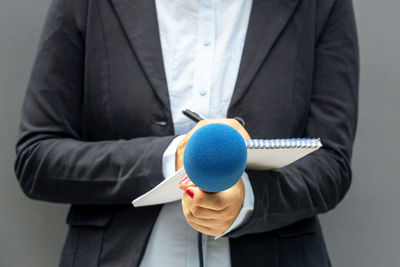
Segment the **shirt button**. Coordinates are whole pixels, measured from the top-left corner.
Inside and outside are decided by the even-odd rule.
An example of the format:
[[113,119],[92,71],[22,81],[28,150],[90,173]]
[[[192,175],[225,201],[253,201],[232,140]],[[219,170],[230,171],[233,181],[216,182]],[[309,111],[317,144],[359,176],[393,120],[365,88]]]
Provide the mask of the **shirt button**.
[[211,43],[211,41],[207,40],[203,42],[204,46],[209,46]]
[[207,91],[205,90],[200,90],[199,94],[202,96],[205,96],[207,93]]

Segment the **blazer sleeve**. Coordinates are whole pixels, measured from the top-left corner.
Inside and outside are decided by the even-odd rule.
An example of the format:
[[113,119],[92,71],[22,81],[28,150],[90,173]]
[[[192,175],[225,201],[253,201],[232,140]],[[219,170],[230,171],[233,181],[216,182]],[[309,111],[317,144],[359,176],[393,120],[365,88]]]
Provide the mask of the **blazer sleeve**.
[[32,198],[47,201],[76,204],[127,204],[163,180],[162,169],[162,154],[174,136],[158,137],[145,137],[128,140],[96,141],[92,142],[83,140],[81,130],[81,106],[83,94],[84,58],[84,48],[83,35],[78,26],[78,21],[72,7],[72,0],[53,0],[42,33],[38,54],[34,64],[23,105],[19,136],[16,147],[15,173],[25,194]]
[[338,0],[334,4],[316,45],[313,85],[309,115],[305,135],[309,137],[320,137],[324,146],[317,151],[286,167],[271,171],[248,171],[255,197],[255,204],[253,213],[245,225],[229,234],[233,238],[244,234],[270,231],[329,210],[335,207],[341,200],[349,188],[351,181],[351,174],[350,161],[356,129],[358,102],[358,81],[359,73],[358,44],[353,9],[351,0]]

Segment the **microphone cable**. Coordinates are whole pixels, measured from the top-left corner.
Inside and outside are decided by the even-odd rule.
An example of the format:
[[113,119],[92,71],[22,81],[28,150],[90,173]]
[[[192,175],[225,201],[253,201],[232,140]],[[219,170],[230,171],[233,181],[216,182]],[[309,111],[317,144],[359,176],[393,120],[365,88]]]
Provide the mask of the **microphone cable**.
[[199,267],[204,267],[203,256],[202,239],[202,233],[198,232],[198,247],[199,263]]

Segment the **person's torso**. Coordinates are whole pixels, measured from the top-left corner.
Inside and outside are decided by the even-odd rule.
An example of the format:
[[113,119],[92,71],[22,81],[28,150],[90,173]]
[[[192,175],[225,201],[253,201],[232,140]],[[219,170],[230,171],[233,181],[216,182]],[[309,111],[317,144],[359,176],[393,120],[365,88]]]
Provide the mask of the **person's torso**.
[[[166,76],[164,70],[160,38],[158,32],[156,9],[153,1],[123,1],[119,0],[101,1],[72,1],[76,11],[77,23],[85,43],[85,59],[82,119],[82,136],[87,141],[128,139],[145,136],[159,136],[174,135],[174,130]],[[333,1],[322,2],[314,0],[254,0],[237,78],[226,115],[232,117],[238,116],[244,119],[248,131],[252,138],[286,138],[303,136],[310,106],[313,75],[315,44],[319,37],[321,28],[328,16]],[[69,252],[81,251],[75,255],[76,262],[85,261],[87,266],[137,266],[143,256],[148,239],[160,210],[159,206],[134,209],[131,205],[121,206],[72,206],[67,222],[71,227],[62,258],[67,258]],[[307,257],[311,252],[322,257],[326,253],[318,224],[314,218],[272,232],[247,235],[230,240],[232,266],[239,266],[239,256],[251,263],[254,256],[260,262],[268,262],[270,266],[295,266],[290,263],[302,262],[312,266],[328,266],[321,260],[316,265]],[[90,259],[85,251],[74,249],[87,246],[91,248]],[[290,259],[283,256],[291,253]]]

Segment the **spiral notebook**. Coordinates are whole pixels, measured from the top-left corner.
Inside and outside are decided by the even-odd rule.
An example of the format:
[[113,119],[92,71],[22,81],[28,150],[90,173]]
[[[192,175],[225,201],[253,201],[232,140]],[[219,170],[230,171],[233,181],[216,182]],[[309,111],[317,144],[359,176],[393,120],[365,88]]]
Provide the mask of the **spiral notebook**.
[[314,138],[298,138],[294,139],[268,139],[264,140],[256,139],[245,140],[247,149],[247,169],[266,170],[275,169],[284,167],[312,152],[318,149],[322,146],[320,139]]
[[[315,151],[322,147],[320,139],[314,138],[309,139],[301,138],[295,139],[257,139],[245,140],[247,149],[247,169],[260,170],[268,170],[282,168]],[[186,171],[182,168],[166,179],[154,188],[141,196],[133,200],[132,204],[136,207],[162,204],[175,201],[181,198],[182,192],[178,187],[179,182],[186,177]]]

